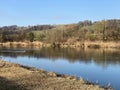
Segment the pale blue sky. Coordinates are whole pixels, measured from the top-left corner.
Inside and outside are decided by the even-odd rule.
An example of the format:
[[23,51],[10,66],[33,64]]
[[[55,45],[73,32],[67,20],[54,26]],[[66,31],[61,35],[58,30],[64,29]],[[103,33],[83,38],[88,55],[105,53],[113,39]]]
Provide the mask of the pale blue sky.
[[61,24],[72,23],[76,23],[79,21],[87,20],[97,21],[95,20],[112,19],[119,19],[120,17],[120,0],[0,0],[0,26],[11,25],[21,25],[19,26],[27,25],[46,24]]

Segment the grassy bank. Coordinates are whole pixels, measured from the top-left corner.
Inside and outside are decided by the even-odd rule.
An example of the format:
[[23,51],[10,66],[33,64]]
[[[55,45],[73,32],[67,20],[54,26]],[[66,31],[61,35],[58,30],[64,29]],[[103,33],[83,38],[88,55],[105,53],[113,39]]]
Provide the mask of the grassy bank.
[[74,77],[66,75],[62,75],[51,72],[47,72],[42,70],[40,70],[33,68],[28,67],[19,65],[18,64],[14,64],[0,60],[0,90],[112,90],[107,88],[106,89],[92,83],[87,82],[82,79],[79,80]]
[[70,47],[75,48],[75,47],[90,48],[115,48],[120,49],[120,44],[119,40],[118,42],[112,41],[107,42],[99,41],[92,41],[94,42],[90,41],[78,42],[73,42],[75,43],[68,41],[70,42],[58,43],[60,42],[50,43],[46,43],[35,41],[33,42],[10,42],[0,43],[0,46],[9,47],[59,47],[63,48]]

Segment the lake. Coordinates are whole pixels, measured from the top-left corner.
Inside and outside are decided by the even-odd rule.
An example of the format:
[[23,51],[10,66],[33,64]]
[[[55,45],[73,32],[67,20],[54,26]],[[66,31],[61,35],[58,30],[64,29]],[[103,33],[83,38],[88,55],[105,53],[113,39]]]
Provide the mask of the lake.
[[[120,90],[120,50],[114,49],[82,49],[78,48],[74,49],[70,48],[32,48],[9,48],[1,47],[0,50],[0,56],[6,61],[7,61],[24,65],[41,69],[54,72],[61,74],[66,74],[78,77],[82,77],[86,80],[94,82],[98,82],[101,85],[106,85],[110,84],[115,90]],[[20,51],[24,51],[25,49],[25,53]]]

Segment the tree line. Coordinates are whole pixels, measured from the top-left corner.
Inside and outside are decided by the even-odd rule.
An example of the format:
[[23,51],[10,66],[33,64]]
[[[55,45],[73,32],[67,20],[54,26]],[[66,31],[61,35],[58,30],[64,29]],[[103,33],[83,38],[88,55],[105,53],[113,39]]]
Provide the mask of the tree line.
[[88,20],[78,22],[78,23],[71,24],[59,25],[42,25],[30,26],[22,27],[15,25],[10,26],[6,26],[0,27],[0,42],[4,42],[11,41],[11,42],[18,41],[34,41],[51,42],[49,43],[58,42],[72,42],[70,43],[77,41],[85,41],[83,40],[92,41],[99,41],[97,40],[102,41],[119,41],[120,39],[120,20],[118,19],[113,19],[109,20],[105,20],[97,21],[93,22]]

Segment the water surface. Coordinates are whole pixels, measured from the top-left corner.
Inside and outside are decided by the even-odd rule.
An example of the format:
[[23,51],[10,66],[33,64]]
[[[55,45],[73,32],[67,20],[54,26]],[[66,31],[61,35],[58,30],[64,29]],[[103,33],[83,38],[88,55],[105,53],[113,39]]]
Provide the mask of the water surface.
[[[120,50],[106,49],[84,49],[76,48],[78,49],[64,48],[66,49],[54,48],[7,48],[4,47],[0,48],[0,55],[4,60],[20,64],[34,67],[46,70],[47,71],[51,71],[56,72],[62,74],[66,74],[75,76],[79,77],[83,77],[85,79],[90,81],[97,82],[101,85],[104,85],[111,84],[111,86],[117,90],[120,90],[120,77],[119,79],[120,73]],[[19,52],[19,50],[24,50],[27,52]],[[12,52],[4,52],[4,50],[7,50]],[[16,50],[17,52],[14,51]]]

